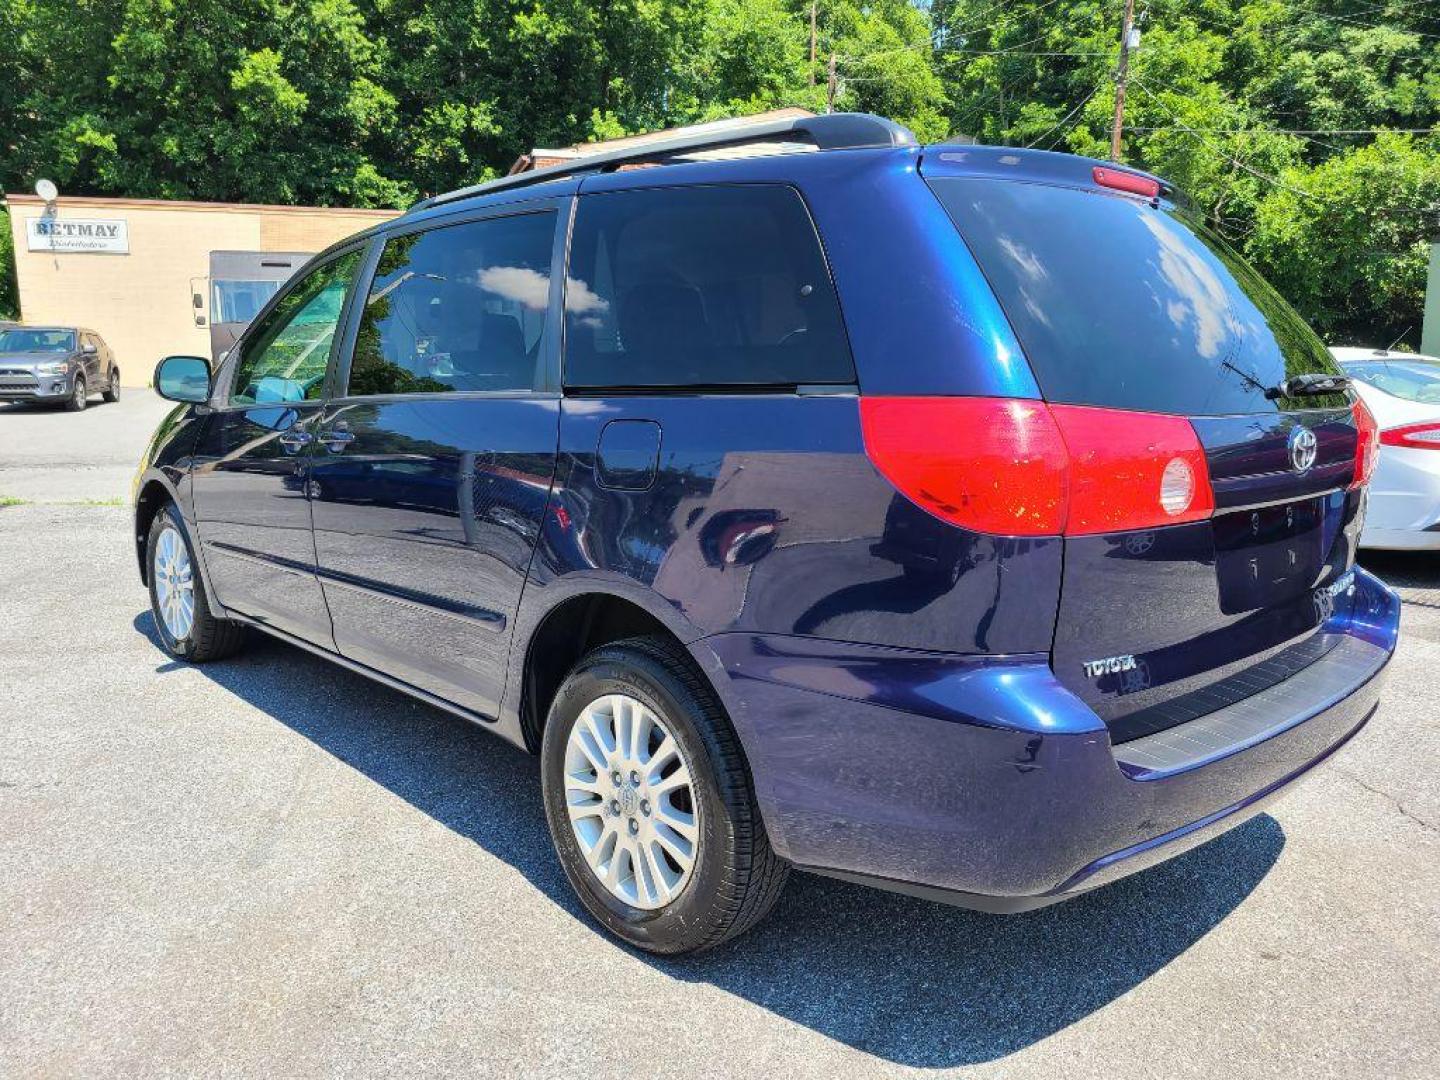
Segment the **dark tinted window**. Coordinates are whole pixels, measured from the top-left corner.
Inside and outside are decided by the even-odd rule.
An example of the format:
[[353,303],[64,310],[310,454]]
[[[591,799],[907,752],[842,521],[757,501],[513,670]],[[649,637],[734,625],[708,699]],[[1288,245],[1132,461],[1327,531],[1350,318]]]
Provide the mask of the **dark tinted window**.
[[1187,215],[1134,199],[1041,184],[994,180],[943,178],[931,183],[987,276],[1016,331],[1045,397],[1051,401],[1190,415],[1240,413],[1345,405],[1345,397],[1335,395],[1273,401],[1264,391],[1300,373],[1339,372],[1328,351],[1292,309],[1253,269]]
[[533,388],[547,311],[555,213],[545,212],[456,224],[387,240],[362,314],[349,379],[349,395],[528,389]]
[[326,371],[347,292],[353,284],[362,254],[357,249],[312,270],[299,279],[245,338],[230,397],[231,404],[246,404],[311,400],[322,396]]
[[573,235],[566,295],[566,384],[580,387],[739,385],[784,385],[853,382],[854,374],[836,298],[815,230],[796,191],[784,186],[717,186],[606,193],[582,197]]

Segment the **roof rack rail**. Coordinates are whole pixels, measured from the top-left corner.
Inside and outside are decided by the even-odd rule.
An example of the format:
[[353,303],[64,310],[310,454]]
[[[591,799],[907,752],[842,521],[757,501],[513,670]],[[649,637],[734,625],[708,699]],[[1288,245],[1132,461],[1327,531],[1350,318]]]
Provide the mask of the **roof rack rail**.
[[835,113],[779,119],[747,124],[741,121],[723,125],[701,125],[701,130],[578,157],[573,161],[507,176],[420,200],[409,208],[414,211],[473,196],[533,185],[570,175],[607,170],[626,164],[729,146],[782,140],[781,136],[796,136],[795,141],[809,140],[820,150],[915,146],[918,140],[908,128],[891,120],[867,113]]

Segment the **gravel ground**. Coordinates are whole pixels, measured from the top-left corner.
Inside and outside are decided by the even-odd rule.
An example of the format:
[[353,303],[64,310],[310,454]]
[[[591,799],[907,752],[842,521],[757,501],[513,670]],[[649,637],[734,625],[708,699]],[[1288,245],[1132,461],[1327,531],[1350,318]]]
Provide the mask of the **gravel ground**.
[[31,502],[60,501],[122,501],[129,498],[130,479],[149,437],[173,405],[146,388],[125,388],[118,403],[105,403],[94,395],[87,410],[75,414],[53,407],[0,403],[0,498],[18,498]]
[[294,649],[261,640],[242,658],[200,669],[172,662],[155,642],[128,542],[128,510],[68,504],[115,460],[115,446],[144,443],[127,430],[67,451],[72,482],[17,466],[9,427],[49,422],[0,410],[0,494],[48,495],[49,503],[0,508],[0,557],[10,574],[0,614],[0,1076],[309,1075],[862,1076],[941,1071],[984,1077],[1433,1077],[1440,1074],[1440,732],[1440,558],[1373,560],[1405,593],[1405,634],[1382,710],[1370,728],[1268,814],[1181,858],[1067,905],[1017,917],[990,917],[800,875],[765,924],[725,949],[686,961],[654,961],[610,942],[579,911],[547,846],[534,761],[470,726]]

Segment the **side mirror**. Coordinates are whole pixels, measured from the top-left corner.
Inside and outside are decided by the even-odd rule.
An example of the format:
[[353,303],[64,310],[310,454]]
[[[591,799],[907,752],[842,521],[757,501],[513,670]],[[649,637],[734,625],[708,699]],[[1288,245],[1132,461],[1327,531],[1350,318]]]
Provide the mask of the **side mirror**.
[[155,369],[154,384],[156,391],[160,396],[169,400],[185,403],[202,403],[208,401],[213,386],[209,362],[199,356],[174,355],[163,358]]
[[86,341],[82,346],[82,354],[89,356],[97,355],[98,350],[95,344]]

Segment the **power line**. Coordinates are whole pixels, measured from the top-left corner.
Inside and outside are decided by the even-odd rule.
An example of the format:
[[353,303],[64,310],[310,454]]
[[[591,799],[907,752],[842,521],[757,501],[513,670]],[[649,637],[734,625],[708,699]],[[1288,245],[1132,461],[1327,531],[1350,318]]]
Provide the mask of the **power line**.
[[983,50],[961,50],[946,50],[946,55],[939,58],[943,62],[948,62],[947,57],[951,55],[975,55],[982,56],[1005,55],[1049,57],[1107,57],[1112,54],[1108,51],[1024,51],[1017,49]]
[[[1296,17],[1294,22],[1279,22],[1272,28],[1277,31],[1296,31],[1315,24],[1316,20],[1332,20],[1357,28],[1394,30],[1398,33],[1410,34],[1421,37],[1436,38],[1440,36],[1391,24],[1365,23],[1346,16],[1322,12],[1307,8],[1297,8],[1292,12]],[[1222,26],[1207,15],[1201,15],[1185,9],[1183,4],[1177,9],[1169,9],[1168,18],[1188,18],[1203,28],[1224,36],[1232,34],[1241,27],[1238,22]],[[1428,19],[1440,17],[1423,16]]]
[[[1253,128],[1196,128],[1190,127],[1189,131],[1233,135],[1273,134],[1294,136],[1337,154],[1346,153],[1346,148],[1312,137],[1317,134],[1334,135],[1338,134],[1369,135],[1390,131],[1413,134],[1431,134],[1440,132],[1438,128],[1392,129],[1387,128],[1365,129],[1313,129]],[[1184,97],[1184,92],[1151,78],[1152,83],[1159,88]],[[1152,129],[1162,131],[1168,129],[1159,127]]]
[[[1382,16],[1389,16],[1395,11],[1407,11],[1418,6],[1430,6],[1435,4],[1435,0],[1412,0],[1408,4],[1380,4],[1364,3],[1363,7]],[[1432,21],[1440,21],[1440,15],[1428,15],[1422,14],[1417,17]]]
[[[852,56],[840,55],[839,59],[843,61],[863,62],[879,57],[926,49],[933,50],[937,60],[945,61],[950,55],[1023,55],[1046,56],[1083,55],[1110,55],[1102,52],[1024,51],[1024,46],[1038,42],[1049,36],[1048,30],[1013,45],[989,49],[941,48],[937,50],[932,42],[919,42]],[[1036,12],[1043,9],[1035,8]]]
[[1148,85],[1147,81],[1137,76],[1132,76],[1132,80],[1153,100],[1172,117],[1177,127],[1190,134],[1199,142],[1215,153],[1219,154],[1234,166],[1256,177],[1277,187],[1320,202],[1326,201],[1310,192],[1269,175],[1257,169],[1207,140],[1202,134],[1181,122],[1178,116]]
[[1309,19],[1324,19],[1338,22],[1359,28],[1374,29],[1386,29],[1427,38],[1440,39],[1440,34],[1434,34],[1395,26],[1363,22],[1347,16],[1317,11],[1307,8],[1301,8],[1302,16],[1302,22]]
[[[1383,127],[1360,129],[1300,129],[1278,128],[1249,129],[1255,132],[1303,136],[1308,135],[1370,135],[1386,133],[1415,134],[1431,134],[1440,133],[1440,128],[1398,128]],[[1173,126],[1124,125],[1126,131],[1158,131],[1171,130]],[[1235,134],[1237,129],[1229,128],[1191,128],[1192,131],[1215,134]]]
[[[964,28],[949,31],[949,33],[962,37],[982,27],[987,25],[988,16],[1007,7],[1007,0],[1000,0],[1000,2],[991,6],[978,16],[976,22]],[[1054,5],[1059,0],[1046,0],[1048,1],[1036,7],[1026,9],[1017,14],[1034,15]]]
[[1045,139],[1058,129],[1067,127],[1072,118],[1076,118],[1080,112],[1098,93],[1104,85],[1103,79],[1077,104],[1071,110],[1068,114],[1046,131],[1027,144],[1025,149],[1034,148],[1041,140]]

